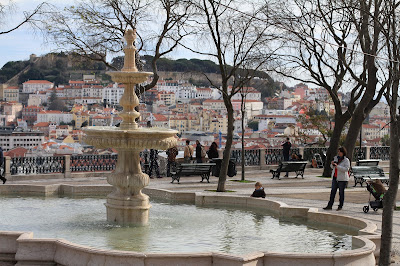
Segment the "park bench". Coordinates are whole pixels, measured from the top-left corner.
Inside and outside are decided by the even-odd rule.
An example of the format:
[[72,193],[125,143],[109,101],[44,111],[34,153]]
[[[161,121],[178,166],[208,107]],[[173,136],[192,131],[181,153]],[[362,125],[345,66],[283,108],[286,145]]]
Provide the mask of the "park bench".
[[181,176],[183,176],[200,175],[202,179],[201,180],[202,183],[205,178],[209,184],[209,179],[212,168],[212,167],[216,165],[215,163],[184,163],[180,164],[177,164],[175,171],[171,172],[172,176],[172,180],[171,183],[173,183],[176,179],[179,184]]
[[385,176],[383,169],[377,166],[355,166],[353,167],[352,168],[352,172],[354,179],[355,183],[354,186],[355,188],[357,184],[360,184],[362,188],[363,184],[364,183],[368,180],[374,180],[378,179],[383,183],[387,183],[385,184],[389,185],[389,178]]
[[378,166],[380,161],[381,160],[360,160],[356,161],[356,166]]
[[307,161],[287,161],[283,162],[280,162],[279,166],[277,170],[270,170],[273,176],[272,179],[276,178],[280,179],[280,176],[281,172],[295,172],[296,174],[296,179],[299,175],[300,176],[304,179],[304,171],[307,164]]

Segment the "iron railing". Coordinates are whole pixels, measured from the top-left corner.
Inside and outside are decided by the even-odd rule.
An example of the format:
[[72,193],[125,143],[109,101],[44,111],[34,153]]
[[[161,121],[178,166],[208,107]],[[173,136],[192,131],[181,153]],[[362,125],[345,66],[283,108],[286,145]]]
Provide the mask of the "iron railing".
[[388,160],[390,159],[390,146],[379,146],[375,147],[370,147],[370,154],[369,159],[373,159]]
[[25,175],[32,174],[37,174],[60,173],[64,173],[65,169],[65,156],[46,156],[44,157],[19,157],[11,158],[10,165],[10,172],[12,175],[25,174]]
[[[267,148],[265,151],[265,159],[266,165],[272,165],[277,164],[282,161],[284,160],[283,155],[283,149],[281,148]],[[290,153],[293,154],[299,154],[299,148],[291,148]]]
[[83,155],[71,156],[71,162],[70,166],[71,172],[88,172],[111,171],[115,169],[118,155],[114,154],[112,155]]
[[[48,174],[53,173],[65,173],[65,156],[45,156],[43,157],[21,157],[11,158],[10,163],[10,175]],[[81,172],[105,172],[114,170],[116,166],[118,155],[113,153],[112,155],[74,155],[70,157],[70,167],[69,171],[74,173]],[[260,166],[263,162],[261,155],[265,156],[265,160],[266,165],[273,165],[277,164],[283,160],[282,148],[268,148],[264,150],[259,149],[253,150],[245,150],[245,166]],[[390,156],[390,147],[369,147],[370,150],[368,158],[367,157],[367,147],[362,147],[359,154],[360,147],[355,147],[353,160],[361,159],[372,159],[389,160]],[[311,161],[315,153],[323,155],[326,151],[328,147],[307,147],[303,149],[303,160]],[[149,152],[150,151],[146,150],[140,153],[141,163],[144,173],[148,172],[150,163]],[[231,157],[237,165],[241,165],[241,149],[231,151]],[[160,172],[164,174],[166,165],[165,159],[158,158],[158,164],[160,168]],[[290,153],[300,154],[300,148],[292,148]],[[5,170],[5,160],[2,167]],[[263,153],[265,150],[265,155]]]
[[[245,155],[245,165],[248,166],[260,165],[260,158],[261,150],[257,149],[259,150],[245,150],[244,157]],[[231,153],[231,158],[236,164],[237,165],[241,165],[242,161],[242,150],[232,150]]]

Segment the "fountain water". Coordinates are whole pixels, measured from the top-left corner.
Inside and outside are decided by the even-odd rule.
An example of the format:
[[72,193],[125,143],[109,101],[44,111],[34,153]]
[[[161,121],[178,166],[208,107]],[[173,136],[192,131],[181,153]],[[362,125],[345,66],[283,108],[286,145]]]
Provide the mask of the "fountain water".
[[105,148],[114,147],[118,152],[118,160],[115,171],[111,176],[107,178],[108,183],[115,187],[115,190],[107,196],[107,201],[106,205],[107,213],[107,220],[122,225],[146,225],[148,221],[148,216],[150,205],[148,196],[140,192],[149,182],[149,176],[141,171],[139,152],[146,148],[159,149],[167,149],[177,144],[174,136],[179,132],[170,129],[156,128],[139,128],[135,120],[141,115],[134,108],[140,104],[135,92],[135,85],[143,82],[153,73],[149,72],[138,72],[135,62],[135,54],[136,50],[134,43],[136,36],[136,30],[128,29],[125,34],[127,44],[124,49],[125,55],[124,62],[124,66],[121,71],[106,72],[111,76],[113,81],[125,84],[125,90],[123,95],[120,100],[120,105],[123,106],[123,111],[119,114],[123,120],[120,127],[88,127],[85,131],[86,135],[85,142],[99,148]]

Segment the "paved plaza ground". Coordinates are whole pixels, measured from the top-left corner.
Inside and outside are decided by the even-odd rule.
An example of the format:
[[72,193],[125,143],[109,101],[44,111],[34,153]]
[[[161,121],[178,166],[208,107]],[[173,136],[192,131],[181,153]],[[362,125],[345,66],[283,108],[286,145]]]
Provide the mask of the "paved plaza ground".
[[[293,206],[310,207],[317,207],[319,211],[323,212],[322,208],[326,206],[329,198],[331,179],[319,177],[322,173],[322,169],[310,169],[306,168],[304,179],[300,178],[295,178],[293,173],[287,178],[282,177],[281,180],[271,179],[272,175],[269,171],[255,170],[250,170],[246,171],[246,180],[258,181],[263,184],[268,199],[279,201]],[[350,180],[348,188],[345,193],[345,205],[339,214],[350,216],[360,217],[372,221],[377,224],[379,232],[381,230],[382,208],[376,212],[370,209],[369,213],[363,213],[363,206],[367,205],[369,194],[365,187],[358,186],[354,188],[354,181]],[[171,184],[171,178],[151,179],[149,188],[165,189],[175,191],[199,192],[212,194],[218,192],[208,191],[217,189],[218,177],[210,177],[210,183],[200,183],[201,178],[197,176],[182,177],[179,184],[177,183]],[[106,177],[92,177],[90,178],[50,179],[43,180],[15,181],[10,180],[6,185],[19,184],[24,184],[47,185],[51,184],[88,185],[107,185]],[[239,195],[250,196],[254,189],[254,182],[250,183],[244,183],[232,181],[240,179],[240,171],[238,171],[238,175],[233,178],[228,178],[225,188],[234,192],[225,192]],[[393,225],[393,245],[395,253],[395,265],[400,265],[400,211],[395,211]],[[338,200],[338,194],[337,196],[334,208],[331,212],[337,213],[336,208]],[[400,207],[400,192],[397,197]]]

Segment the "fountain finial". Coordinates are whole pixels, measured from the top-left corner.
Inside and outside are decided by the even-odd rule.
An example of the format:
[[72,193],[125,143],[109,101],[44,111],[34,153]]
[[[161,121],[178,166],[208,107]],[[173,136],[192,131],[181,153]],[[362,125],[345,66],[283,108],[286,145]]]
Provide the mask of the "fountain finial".
[[134,45],[134,43],[136,39],[136,29],[127,29],[125,32],[124,37],[127,43],[127,44],[124,49],[125,55],[124,62],[124,66],[121,71],[126,72],[137,72],[138,70],[136,66],[135,59],[136,48]]

